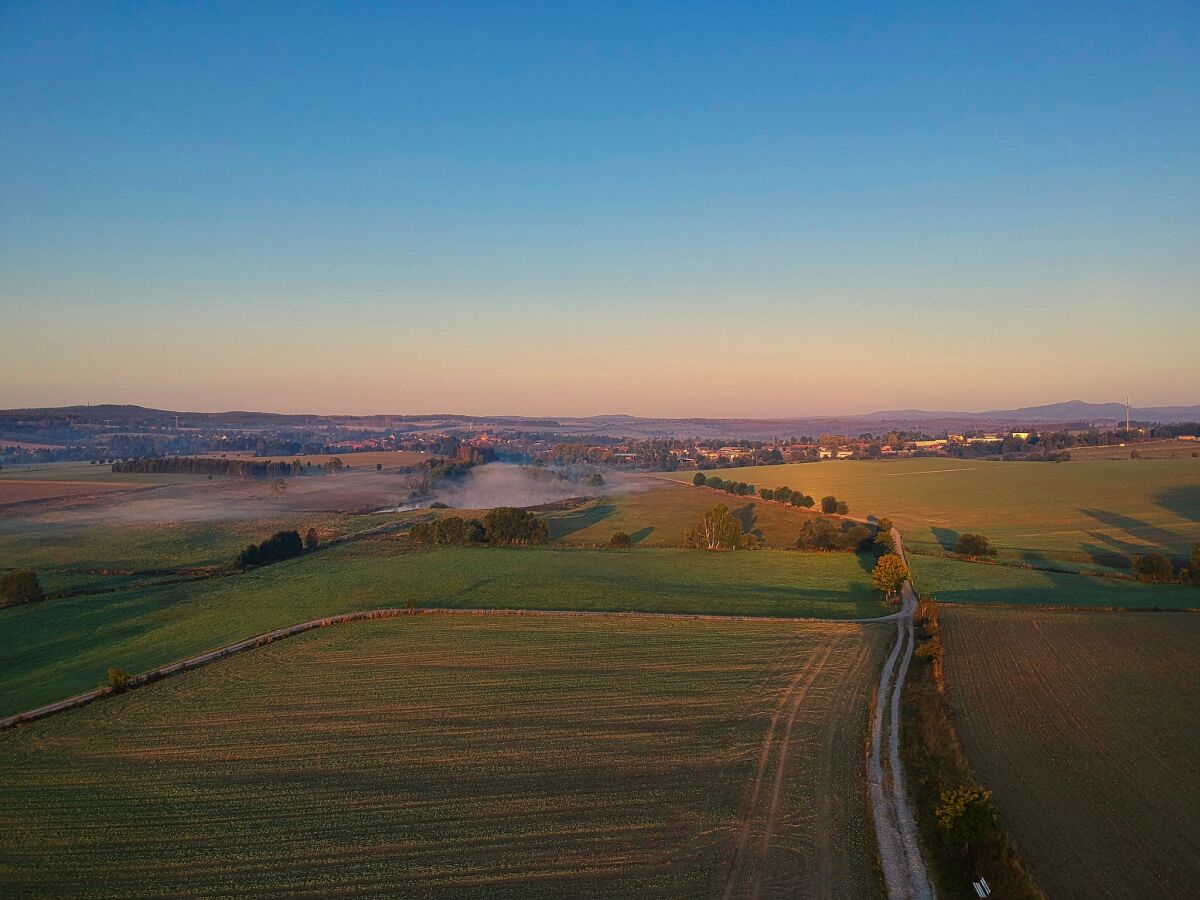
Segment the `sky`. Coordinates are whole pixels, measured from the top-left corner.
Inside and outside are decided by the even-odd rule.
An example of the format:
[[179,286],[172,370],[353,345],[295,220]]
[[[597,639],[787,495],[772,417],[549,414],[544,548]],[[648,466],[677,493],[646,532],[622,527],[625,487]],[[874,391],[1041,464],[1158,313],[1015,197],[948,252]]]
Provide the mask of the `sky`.
[[111,402],[195,410],[253,409],[292,412],[798,417],[896,408],[985,409],[1078,399],[1151,405],[1200,403],[1200,3],[494,3],[0,3],[0,408]]

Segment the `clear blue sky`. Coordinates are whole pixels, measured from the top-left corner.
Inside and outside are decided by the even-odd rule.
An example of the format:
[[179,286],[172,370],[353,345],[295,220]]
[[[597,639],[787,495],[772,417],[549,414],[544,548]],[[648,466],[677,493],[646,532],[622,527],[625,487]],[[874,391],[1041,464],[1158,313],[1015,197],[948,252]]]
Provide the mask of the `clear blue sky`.
[[897,407],[982,408],[1072,399],[1200,403],[1200,3],[609,4],[17,3],[0,1],[0,406],[123,401],[178,408],[567,414],[792,415]]

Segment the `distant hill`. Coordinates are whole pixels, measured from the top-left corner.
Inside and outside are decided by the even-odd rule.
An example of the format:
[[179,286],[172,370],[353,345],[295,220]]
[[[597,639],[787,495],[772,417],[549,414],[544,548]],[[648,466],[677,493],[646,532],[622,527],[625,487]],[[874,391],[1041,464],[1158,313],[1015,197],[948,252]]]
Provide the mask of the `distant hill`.
[[[434,414],[383,414],[371,416],[286,414],[246,411],[210,412],[173,411],[118,404],[1,410],[0,423],[43,418],[122,427],[153,425],[173,426],[177,417],[183,427],[226,427],[238,429],[335,425],[364,428],[415,431],[461,430],[468,428],[501,428],[573,434],[584,440],[589,436],[735,438],[760,439],[829,433],[853,434],[919,428],[931,432],[1026,426],[1082,427],[1124,421],[1126,408],[1121,402],[1095,403],[1073,400],[1054,404],[977,412],[906,409],[879,411],[861,415],[772,418],[656,418],[620,414],[549,419],[519,416],[474,416],[458,413]],[[1130,410],[1131,419],[1140,423],[1164,423],[1200,421],[1200,404],[1189,406],[1138,407]]]

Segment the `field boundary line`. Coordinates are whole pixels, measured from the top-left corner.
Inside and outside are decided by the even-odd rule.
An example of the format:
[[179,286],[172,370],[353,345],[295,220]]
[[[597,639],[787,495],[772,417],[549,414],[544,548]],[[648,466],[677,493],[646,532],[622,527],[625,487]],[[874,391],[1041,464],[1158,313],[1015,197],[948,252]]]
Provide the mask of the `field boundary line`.
[[[202,667],[216,661],[315,629],[357,621],[417,615],[490,616],[516,616],[562,618],[619,618],[677,620],[715,622],[757,622],[773,624],[812,623],[851,625],[895,620],[899,613],[875,618],[835,619],[812,617],[794,617],[640,611],[541,610],[493,608],[418,607],[412,608],[386,607],[338,614],[305,621],[264,633],[129,677],[128,689],[137,689],[171,676]],[[0,732],[62,712],[84,706],[115,693],[110,687],[103,686],[95,689],[0,719]]]

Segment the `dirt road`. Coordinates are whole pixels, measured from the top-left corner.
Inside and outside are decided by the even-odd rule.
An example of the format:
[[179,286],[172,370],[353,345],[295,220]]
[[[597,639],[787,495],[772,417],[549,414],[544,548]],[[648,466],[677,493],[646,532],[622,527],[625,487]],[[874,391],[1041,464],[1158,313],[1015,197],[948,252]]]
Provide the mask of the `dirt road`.
[[[897,637],[882,672],[873,715],[871,749],[868,770],[872,811],[880,860],[890,900],[913,898],[917,900],[933,900],[935,893],[927,874],[921,854],[916,824],[908,798],[903,770],[899,755],[900,719],[899,708],[901,695],[914,648],[913,614],[916,608],[917,598],[910,582],[906,581],[901,589],[902,609],[891,618],[897,623]],[[893,529],[897,554],[903,555],[901,535]],[[882,752],[885,734],[887,739],[887,755]]]

